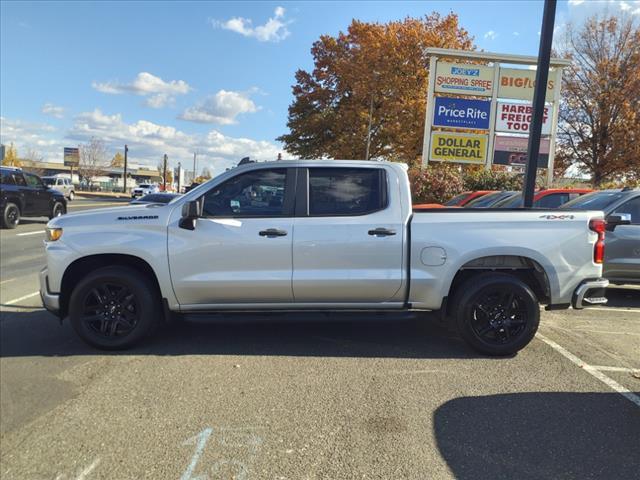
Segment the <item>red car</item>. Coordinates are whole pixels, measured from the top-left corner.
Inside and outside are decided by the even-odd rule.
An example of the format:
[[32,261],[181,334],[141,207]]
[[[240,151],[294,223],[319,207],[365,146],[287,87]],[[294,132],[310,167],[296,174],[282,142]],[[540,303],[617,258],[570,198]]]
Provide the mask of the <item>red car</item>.
[[455,196],[448,201],[443,204],[434,203],[430,203],[420,204],[414,205],[413,210],[421,210],[435,208],[457,207],[461,207],[465,205],[475,199],[490,193],[494,193],[494,191],[486,190],[482,190],[478,191],[472,191],[464,192],[460,194]]

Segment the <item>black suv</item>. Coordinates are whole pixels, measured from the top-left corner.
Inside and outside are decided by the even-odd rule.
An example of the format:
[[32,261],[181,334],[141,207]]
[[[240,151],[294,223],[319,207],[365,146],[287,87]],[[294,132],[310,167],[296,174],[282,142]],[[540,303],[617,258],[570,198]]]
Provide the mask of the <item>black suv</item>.
[[19,223],[21,216],[40,217],[44,216],[52,218],[66,213],[67,205],[66,200],[61,192],[48,188],[37,175],[23,172],[20,168],[0,167],[0,221],[3,228],[15,228]]

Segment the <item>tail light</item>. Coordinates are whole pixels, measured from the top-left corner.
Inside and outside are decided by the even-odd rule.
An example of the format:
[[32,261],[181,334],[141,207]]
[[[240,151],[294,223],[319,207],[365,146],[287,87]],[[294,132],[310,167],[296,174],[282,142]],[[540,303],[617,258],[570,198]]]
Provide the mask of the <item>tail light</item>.
[[589,223],[589,229],[597,233],[598,237],[594,247],[594,263],[601,264],[604,262],[605,246],[605,238],[606,224],[605,220],[601,219],[592,219]]

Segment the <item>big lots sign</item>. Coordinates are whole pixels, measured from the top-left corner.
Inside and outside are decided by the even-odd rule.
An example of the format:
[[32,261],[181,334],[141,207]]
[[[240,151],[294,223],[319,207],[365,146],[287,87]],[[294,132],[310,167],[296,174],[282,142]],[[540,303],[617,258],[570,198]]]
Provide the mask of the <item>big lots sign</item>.
[[[518,103],[512,103],[499,101],[496,117],[496,123],[495,130],[499,132],[518,133],[529,133],[530,125],[532,118],[532,106],[528,104]],[[549,135],[551,131],[551,106],[545,106],[543,118],[542,135]]]

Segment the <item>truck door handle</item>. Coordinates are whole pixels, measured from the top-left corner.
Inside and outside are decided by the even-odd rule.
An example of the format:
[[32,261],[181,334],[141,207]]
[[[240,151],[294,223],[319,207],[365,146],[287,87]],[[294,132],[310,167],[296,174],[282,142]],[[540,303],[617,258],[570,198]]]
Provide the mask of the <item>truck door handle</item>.
[[265,236],[270,238],[273,237],[285,236],[287,235],[287,231],[282,230],[274,228],[268,228],[270,229],[259,231],[259,235],[264,237]]
[[376,236],[391,236],[396,235],[396,231],[392,229],[381,228],[377,228],[375,229],[367,231],[369,235]]

